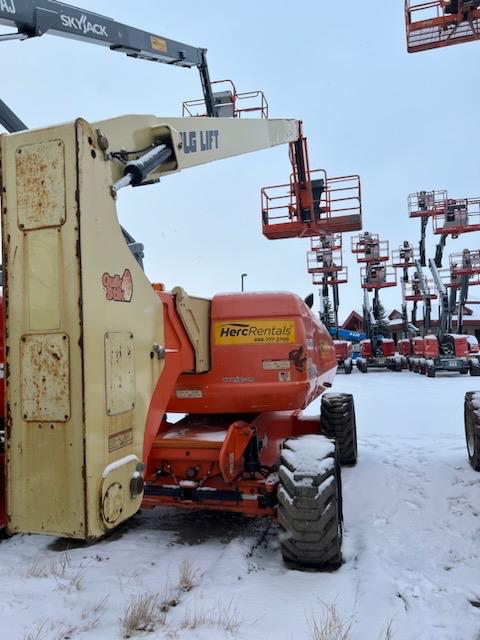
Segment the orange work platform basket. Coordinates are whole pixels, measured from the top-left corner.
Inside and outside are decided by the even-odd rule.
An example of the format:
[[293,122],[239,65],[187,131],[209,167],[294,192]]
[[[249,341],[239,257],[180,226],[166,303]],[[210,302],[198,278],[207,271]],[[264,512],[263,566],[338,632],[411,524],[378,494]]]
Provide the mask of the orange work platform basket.
[[[211,82],[213,93],[213,106],[216,117],[240,118],[253,117],[268,118],[268,103],[262,90],[258,90],[239,93],[232,81],[227,79]],[[184,101],[182,105],[182,117],[207,117],[207,109],[204,97],[203,98]]]
[[416,279],[414,279],[410,282],[403,282],[403,299],[406,301],[411,301],[415,302],[422,301],[425,299],[429,299],[432,300],[437,298],[437,294],[435,290],[433,282],[428,281],[426,289],[423,294],[420,287],[420,282]]
[[[288,184],[270,186],[262,188],[262,229],[265,236],[271,240],[299,237],[312,237],[360,230],[362,226],[360,177],[356,175],[329,178],[324,170],[315,170],[311,172],[312,179],[300,187],[293,174]],[[302,188],[311,191],[311,206],[302,209]]]
[[473,198],[455,199],[449,198],[443,211],[435,213],[432,217],[433,221],[433,230],[436,235],[450,235],[455,238],[462,234],[480,230],[480,198]]
[[379,239],[378,234],[367,234],[352,237],[352,251],[356,256],[357,262],[360,263],[384,262],[389,259],[389,241],[384,241]]
[[361,287],[368,291],[397,286],[397,281],[396,270],[391,265],[381,264],[368,264],[361,268]]
[[448,194],[446,190],[433,190],[431,191],[420,191],[415,193],[411,193],[408,197],[408,213],[410,218],[428,218],[437,214],[439,215],[444,213],[446,209],[448,197]]
[[450,269],[450,273],[457,276],[466,275],[472,276],[473,275],[480,274],[480,250],[470,250],[466,249],[461,253],[451,254],[449,258]]
[[312,251],[316,251],[324,249],[330,249],[333,251],[337,250],[342,249],[343,244],[342,237],[341,233],[332,233],[321,236],[312,236],[310,240],[311,248]]
[[335,274],[343,269],[342,256],[342,251],[326,248],[307,252],[307,269],[308,273]]
[[396,268],[409,268],[415,266],[415,262],[420,259],[420,252],[419,248],[413,246],[409,243],[406,243],[397,250],[392,250],[392,265]]
[[480,38],[480,10],[477,2],[470,0],[433,0],[428,2],[416,0],[405,0],[405,15],[407,42],[407,49],[410,53],[474,41]]

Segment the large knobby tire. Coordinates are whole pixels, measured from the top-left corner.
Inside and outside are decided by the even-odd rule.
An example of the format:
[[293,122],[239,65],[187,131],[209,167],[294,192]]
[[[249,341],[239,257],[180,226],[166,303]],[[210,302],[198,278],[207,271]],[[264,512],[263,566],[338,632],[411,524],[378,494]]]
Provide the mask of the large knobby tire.
[[344,370],[345,374],[351,374],[353,369],[353,362],[351,358],[347,358],[344,363]]
[[470,375],[473,376],[480,376],[480,363],[477,361],[473,361],[472,359],[470,367]]
[[367,373],[368,371],[367,361],[362,358],[362,359],[357,360],[357,366],[358,370],[362,373]]
[[336,570],[342,563],[341,549],[342,539],[342,507],[340,466],[335,441],[320,435],[307,435],[286,440],[283,445],[279,470],[280,485],[278,491],[278,521],[285,531],[280,541],[283,558],[289,568],[328,571]]
[[467,392],[465,396],[464,409],[464,416],[465,432],[468,456],[472,468],[476,471],[480,471],[480,417],[477,413],[480,408],[480,403],[478,399],[478,392]]
[[354,400],[352,394],[342,393],[326,393],[322,395],[321,412],[321,433],[336,440],[339,453],[340,464],[348,466],[354,466],[357,461],[357,439]]

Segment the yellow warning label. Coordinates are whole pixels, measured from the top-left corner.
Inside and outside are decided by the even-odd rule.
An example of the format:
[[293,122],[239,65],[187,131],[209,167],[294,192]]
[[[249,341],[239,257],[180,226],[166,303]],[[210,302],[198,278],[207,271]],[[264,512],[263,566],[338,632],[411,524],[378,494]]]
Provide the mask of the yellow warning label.
[[296,337],[295,322],[292,320],[235,320],[218,322],[214,323],[214,344],[221,345],[258,344],[267,344],[292,343],[296,342]]
[[167,45],[165,40],[155,36],[151,36],[151,45],[152,49],[154,49],[160,51],[164,53],[167,53]]

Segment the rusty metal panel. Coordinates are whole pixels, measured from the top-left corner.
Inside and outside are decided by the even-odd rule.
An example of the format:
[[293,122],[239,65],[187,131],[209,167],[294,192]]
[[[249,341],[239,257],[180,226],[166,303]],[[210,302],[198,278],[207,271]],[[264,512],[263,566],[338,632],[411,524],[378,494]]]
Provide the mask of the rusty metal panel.
[[23,419],[27,422],[66,422],[70,417],[70,388],[69,343],[68,336],[63,333],[23,335],[21,339],[21,403]]
[[66,215],[65,169],[64,143],[60,140],[52,140],[22,146],[17,149],[16,154],[17,219],[19,228],[25,230],[31,230],[62,225],[65,221]]
[[107,414],[111,416],[131,410],[135,407],[135,382],[134,359],[134,341],[132,332],[111,331],[105,334],[105,370],[106,404]]

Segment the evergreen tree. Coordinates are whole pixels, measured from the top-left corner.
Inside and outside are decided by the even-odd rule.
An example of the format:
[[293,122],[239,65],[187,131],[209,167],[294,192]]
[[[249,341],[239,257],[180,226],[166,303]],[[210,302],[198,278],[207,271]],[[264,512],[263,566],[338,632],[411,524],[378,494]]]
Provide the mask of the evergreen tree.
[[391,332],[390,328],[389,321],[382,303],[379,301],[377,306],[376,315],[376,320],[375,333],[382,336],[387,338],[391,337]]

